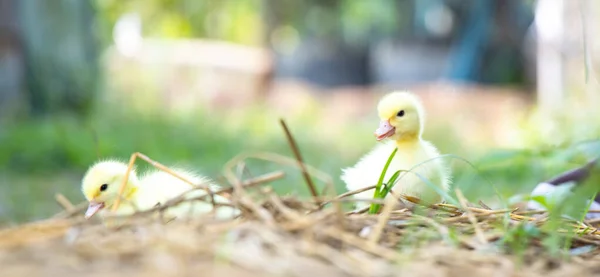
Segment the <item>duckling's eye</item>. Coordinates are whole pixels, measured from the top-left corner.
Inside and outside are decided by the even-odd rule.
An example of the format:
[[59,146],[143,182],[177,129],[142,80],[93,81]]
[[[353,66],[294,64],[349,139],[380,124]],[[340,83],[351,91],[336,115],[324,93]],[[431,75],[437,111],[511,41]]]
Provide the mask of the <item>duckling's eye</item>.
[[397,114],[398,117],[400,117],[404,116],[404,112],[405,114],[404,110],[400,110]]
[[100,188],[100,191],[105,191],[108,187],[108,185],[106,184],[102,184]]

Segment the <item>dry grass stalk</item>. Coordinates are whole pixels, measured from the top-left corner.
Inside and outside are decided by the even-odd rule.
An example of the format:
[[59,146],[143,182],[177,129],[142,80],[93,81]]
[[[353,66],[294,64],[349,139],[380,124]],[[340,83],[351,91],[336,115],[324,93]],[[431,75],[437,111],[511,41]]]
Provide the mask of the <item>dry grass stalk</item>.
[[280,119],[280,123],[284,131],[289,144],[294,154],[302,173],[304,179],[309,189],[311,194],[318,204],[318,198],[319,196],[316,188],[305,166],[304,167],[304,162],[299,149],[287,125],[283,119]]
[[[297,145],[293,136],[287,125],[283,119],[280,119],[280,123],[284,131],[287,140],[294,154],[298,164],[300,168],[304,179],[307,185],[316,204],[319,206],[318,209],[322,209],[323,207],[320,202],[318,193],[315,185],[312,180],[310,175],[306,167],[298,146]],[[338,216],[337,223],[341,229],[344,223],[343,216],[344,216],[341,205],[338,202],[334,203],[334,207]],[[326,187],[335,194],[335,187],[332,182],[328,182]]]
[[487,244],[487,240],[483,232],[480,228],[477,221],[476,217],[473,214],[471,210],[467,208],[467,201],[461,191],[457,188],[455,191],[460,204],[465,211],[469,220],[475,229],[475,233],[481,244]]
[[368,240],[370,244],[377,244],[381,237],[381,235],[389,219],[396,204],[397,200],[391,197],[387,197],[385,202],[384,208],[379,217],[374,229],[372,230]]
[[[226,259],[231,267],[239,267],[247,269],[298,276],[307,275],[307,268],[320,268],[321,272],[330,272],[330,276],[339,276],[334,272],[340,272],[340,276],[367,276],[378,270],[388,270],[379,267],[382,263],[392,268],[399,261],[405,260],[404,255],[393,249],[406,236],[417,235],[413,231],[407,232],[406,227],[419,228],[419,233],[427,233],[430,227],[443,238],[451,238],[450,228],[454,228],[464,235],[458,238],[463,248],[468,249],[476,248],[482,244],[481,238],[475,246],[469,236],[472,231],[477,232],[472,222],[457,220],[453,214],[438,214],[439,220],[414,214],[408,209],[393,210],[394,197],[389,199],[380,215],[369,215],[357,213],[345,216],[343,228],[336,224],[337,216],[333,208],[314,211],[314,203],[301,201],[294,198],[283,198],[267,187],[261,193],[267,197],[261,202],[250,197],[242,181],[236,180],[232,194],[233,203],[246,212],[242,219],[226,222],[203,219],[187,222],[158,223],[149,219],[143,220],[140,214],[133,215],[129,225],[119,229],[109,229],[89,223],[81,224],[79,220],[46,221],[0,232],[0,254],[3,248],[21,246],[40,247],[54,240],[53,249],[78,249],[79,255],[94,257],[92,261],[116,255],[122,256],[126,253],[145,253],[149,251],[148,246],[158,243],[174,249],[176,242],[178,250],[173,255],[214,255],[222,236],[234,246],[227,256],[220,255],[221,259]],[[463,202],[460,208],[445,204],[443,208],[473,215],[487,244],[504,236],[489,224],[498,219],[497,215],[516,212],[508,209],[491,210],[468,207]],[[575,239],[578,245],[600,245],[600,236],[590,233]],[[359,238],[359,230],[376,225],[368,239]],[[68,248],[59,238],[68,236],[74,230],[80,230],[70,240]],[[590,226],[566,222],[565,228],[571,227],[580,230]],[[211,248],[195,248],[210,243]],[[59,250],[65,255],[74,250]],[[284,265],[283,260],[294,260]],[[164,205],[176,205],[175,201]],[[88,249],[93,244],[95,250]],[[251,252],[260,249],[258,253]]]
[[75,209],[74,205],[62,194],[61,193],[57,193],[56,195],[55,193],[55,199],[63,208],[65,210],[68,212],[69,212]]
[[[252,179],[243,181],[242,183],[242,187],[246,189],[277,180],[283,178],[286,174],[282,171],[277,171],[270,173],[259,176]],[[214,192],[214,194],[220,195],[222,196],[226,196],[234,191],[234,187],[229,187]]]
[[375,184],[374,186],[370,186],[363,188],[343,193],[339,195],[332,200],[326,201],[324,201],[320,204],[321,206],[322,207],[332,202],[360,193],[366,191],[371,190],[376,188]]

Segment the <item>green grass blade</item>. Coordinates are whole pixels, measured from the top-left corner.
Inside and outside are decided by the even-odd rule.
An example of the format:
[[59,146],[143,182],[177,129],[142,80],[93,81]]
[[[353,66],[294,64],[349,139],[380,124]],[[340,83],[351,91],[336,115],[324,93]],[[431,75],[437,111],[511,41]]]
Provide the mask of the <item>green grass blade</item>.
[[[376,199],[381,199],[380,195],[384,177],[390,164],[398,149],[399,148],[395,147],[388,159],[380,175],[380,177],[377,184],[375,189],[373,198]],[[380,207],[380,205],[378,204],[372,203],[369,209],[369,214],[373,214],[377,213]]]
[[389,192],[395,185],[398,178],[401,172],[407,172],[404,170],[398,170],[391,176],[387,183],[385,183],[385,186],[380,194],[381,199],[385,199],[385,198]]

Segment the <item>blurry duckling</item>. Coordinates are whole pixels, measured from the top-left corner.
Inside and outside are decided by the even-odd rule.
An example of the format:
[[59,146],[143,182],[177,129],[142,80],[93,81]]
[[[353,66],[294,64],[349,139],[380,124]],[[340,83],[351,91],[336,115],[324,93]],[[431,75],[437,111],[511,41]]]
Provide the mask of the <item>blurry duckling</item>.
[[[130,173],[123,193],[121,202],[114,214],[119,215],[127,215],[139,211],[150,209],[182,194],[192,189],[190,185],[166,172],[158,170],[151,170],[138,178],[134,168]],[[87,171],[82,180],[82,191],[89,204],[85,217],[89,218],[97,213],[102,217],[110,212],[118,196],[118,191],[127,169],[127,164],[119,161],[111,160],[105,160],[94,164]],[[213,208],[211,203],[200,201],[189,201],[166,209],[164,215],[168,218],[183,218],[211,212]],[[171,169],[176,173],[195,184],[207,184],[211,180],[207,178],[182,169]],[[235,208],[227,206],[215,207],[217,218],[230,218],[238,215],[240,211]],[[205,190],[196,190],[185,195],[187,199],[207,194]],[[228,199],[215,194],[215,203],[229,203]],[[209,188],[213,191],[219,190],[219,186],[210,183]]]
[[[379,145],[370,152],[364,156],[352,167],[343,169],[341,178],[346,184],[347,189],[352,191],[376,184],[382,170],[389,156],[396,146],[398,149],[386,173],[384,181],[388,180],[397,170],[412,170],[444,191],[448,191],[450,180],[450,169],[439,159],[433,159],[441,154],[432,143],[422,139],[425,118],[424,109],[418,98],[411,93],[404,91],[396,91],[386,95],[379,101],[377,109],[380,120],[379,127],[375,132],[376,140],[381,141],[385,139],[391,139]],[[443,199],[435,190],[425,183],[414,173],[401,172],[397,182],[393,189],[395,193],[419,198],[426,203],[438,203]],[[374,192],[371,190],[353,195],[357,198],[372,198]],[[370,204],[363,202],[357,204],[357,208],[362,208]],[[415,165],[427,161],[427,162],[415,167]]]

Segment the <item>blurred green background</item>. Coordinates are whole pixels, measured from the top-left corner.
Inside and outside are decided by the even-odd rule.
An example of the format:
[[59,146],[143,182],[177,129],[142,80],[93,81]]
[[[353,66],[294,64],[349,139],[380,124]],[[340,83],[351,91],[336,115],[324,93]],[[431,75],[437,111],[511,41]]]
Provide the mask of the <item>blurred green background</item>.
[[[364,116],[338,119],[339,124],[323,124],[336,102],[319,102],[320,96],[308,93],[315,98],[296,112],[287,114],[273,109],[262,93],[271,88],[258,86],[257,93],[241,104],[193,105],[185,109],[164,104],[181,93],[209,95],[209,81],[190,88],[188,80],[174,88],[161,78],[173,75],[184,78],[212,80],[215,70],[193,71],[194,64],[184,66],[183,74],[159,62],[134,60],[127,52],[127,39],[135,46],[137,22],[144,23],[138,32],[146,41],[163,42],[203,39],[269,49],[275,70],[267,75],[270,85],[289,78],[318,87],[322,94],[340,87],[401,87],[443,79],[524,88],[519,94],[530,94],[535,88],[526,71],[533,66],[514,46],[524,42],[534,12],[530,1],[502,1],[523,14],[515,15],[517,26],[506,31],[517,35],[517,42],[494,39],[493,35],[471,37],[467,27],[482,19],[476,16],[481,9],[503,19],[495,1],[485,1],[489,6],[472,1],[372,1],[330,0],[326,1],[260,0],[199,1],[193,0],[68,1],[2,0],[0,55],[5,79],[1,80],[0,117],[0,224],[10,224],[48,217],[61,210],[53,198],[59,192],[75,203],[83,200],[79,187],[82,175],[88,166],[98,159],[110,157],[127,160],[132,153],[141,152],[166,165],[181,164],[195,167],[201,172],[219,180],[225,163],[242,152],[263,151],[292,156],[278,121],[280,117],[286,118],[307,162],[332,176],[339,194],[345,189],[339,178],[341,168],[352,164],[375,144],[372,133],[377,123],[374,106],[365,107],[370,112]],[[531,189],[538,182],[569,168],[577,166],[600,153],[600,125],[590,111],[565,105],[564,113],[520,118],[519,148],[504,148],[495,144],[473,145],[459,127],[451,128],[442,124],[428,126],[425,136],[446,153],[456,154],[474,163],[478,171],[461,161],[452,161],[454,185],[460,187],[470,199],[496,201],[496,192],[505,197]],[[463,65],[449,68],[447,73],[416,68],[435,62],[424,57],[415,59],[415,65],[396,63],[397,68],[415,66],[414,73],[398,73],[400,69],[387,69],[378,55],[389,40],[432,45],[446,49],[446,63]],[[267,162],[250,161],[247,168],[254,177],[280,168],[286,171],[286,178],[272,184],[279,193],[306,195],[307,190],[297,169]],[[454,15],[455,28],[442,34],[426,30],[431,24],[423,20],[433,16],[447,23],[448,11]],[[168,45],[144,50],[144,58],[150,59],[172,55],[178,51]],[[248,84],[245,78],[233,74],[217,82]],[[325,40],[340,57],[320,56]],[[482,33],[497,34],[492,30],[503,24],[500,19]],[[466,57],[472,46],[481,54],[476,57]],[[182,56],[184,61],[202,53],[192,51]],[[229,93],[237,97],[232,91],[216,88],[216,96]],[[294,66],[310,62],[315,66],[298,69]],[[124,24],[122,37],[115,29],[118,24]],[[316,74],[314,70],[327,66],[327,72]],[[552,131],[547,131],[545,122],[552,122]],[[475,47],[483,40],[487,41],[486,47]],[[390,57],[403,61],[401,53]],[[453,121],[452,114],[441,120]],[[239,60],[240,67],[251,62]],[[390,79],[407,82],[391,84]]]

